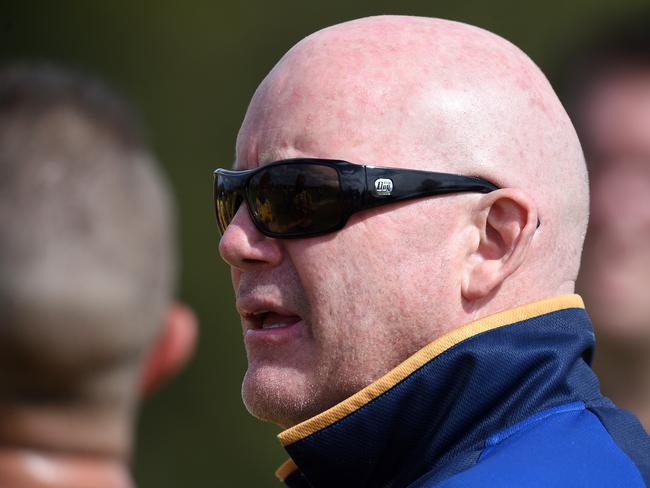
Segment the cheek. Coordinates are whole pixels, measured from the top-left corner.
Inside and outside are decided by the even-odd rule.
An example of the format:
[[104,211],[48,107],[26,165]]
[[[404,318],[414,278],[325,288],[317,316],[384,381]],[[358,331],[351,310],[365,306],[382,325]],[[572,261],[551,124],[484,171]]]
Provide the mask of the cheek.
[[[311,307],[312,320],[316,322],[313,331],[315,335],[326,333],[330,329],[337,329],[342,317],[349,316],[354,305],[360,282],[364,280],[361,260],[351,259],[347,253],[343,252],[337,238],[326,242],[314,242],[304,249],[293,258],[298,273]],[[326,325],[319,326],[319,321],[327,321]]]
[[382,257],[383,252],[377,242],[363,238],[364,234],[356,226],[326,239],[316,238],[304,243],[300,249],[292,249],[292,256],[310,305],[309,329],[313,338],[320,372],[327,377],[338,374],[365,374],[360,371],[354,371],[358,366],[360,357],[366,355],[362,351],[368,349],[382,332],[379,318],[385,315],[388,304],[395,299],[393,286],[399,285],[398,267],[392,268]]
[[[450,229],[428,226],[409,222],[415,212],[405,207],[396,212],[385,213],[358,220],[336,235],[326,240],[313,241],[294,257],[304,283],[311,283],[306,288],[312,308],[314,334],[338,346],[347,341],[346,348],[361,348],[364,342],[372,344],[379,339],[395,341],[395,335],[407,335],[412,331],[414,336],[420,337],[423,327],[434,327],[449,302],[454,289],[453,257],[448,251]],[[403,324],[411,322],[413,326],[405,330]],[[385,232],[378,234],[376,230],[382,228]],[[447,240],[440,242],[447,233]]]

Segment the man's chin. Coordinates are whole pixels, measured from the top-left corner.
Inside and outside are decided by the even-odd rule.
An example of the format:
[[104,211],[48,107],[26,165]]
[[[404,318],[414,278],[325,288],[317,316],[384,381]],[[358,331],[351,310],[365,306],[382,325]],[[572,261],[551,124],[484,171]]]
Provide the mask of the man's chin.
[[245,375],[242,386],[242,398],[245,406],[250,414],[261,420],[271,422],[283,428],[288,428],[320,412],[313,387],[304,375],[293,369],[269,366],[249,367]]

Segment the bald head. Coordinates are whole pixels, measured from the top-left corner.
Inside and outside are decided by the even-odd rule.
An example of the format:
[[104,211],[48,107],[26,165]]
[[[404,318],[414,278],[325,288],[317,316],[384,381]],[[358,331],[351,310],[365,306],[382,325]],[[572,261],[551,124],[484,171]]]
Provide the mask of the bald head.
[[356,20],[321,30],[298,43],[277,64],[258,89],[250,105],[238,139],[237,160],[240,167],[298,155],[337,158],[369,164],[418,168],[482,176],[502,187],[522,188],[533,200],[542,223],[536,245],[535,268],[553,288],[575,279],[587,221],[588,196],[587,179],[581,148],[569,118],[542,72],[521,50],[499,36],[462,23],[417,17],[384,16]]
[[580,145],[570,121],[543,74],[520,50],[500,37],[471,26],[443,20],[393,16],[361,19],[324,29],[299,42],[279,62],[260,85],[251,102],[237,140],[237,168],[250,168],[287,158],[330,158],[371,165],[418,169],[483,177],[500,188],[486,194],[467,192],[413,200],[354,213],[341,230],[322,236],[294,240],[269,238],[258,231],[241,204],[220,241],[220,252],[231,268],[240,314],[247,333],[260,325],[249,318],[257,312],[276,311],[272,327],[300,318],[293,341],[266,341],[245,335],[249,366],[243,385],[243,397],[251,413],[285,426],[304,420],[365,387],[435,338],[474,319],[524,303],[573,291],[587,219],[587,179]]

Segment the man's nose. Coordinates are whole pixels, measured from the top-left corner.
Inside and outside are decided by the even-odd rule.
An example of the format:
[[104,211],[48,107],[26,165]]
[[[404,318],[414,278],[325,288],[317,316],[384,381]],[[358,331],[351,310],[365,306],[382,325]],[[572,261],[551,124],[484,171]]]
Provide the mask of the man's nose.
[[266,236],[257,229],[251,219],[246,204],[242,202],[233,219],[222,236],[219,245],[219,251],[222,259],[232,267],[245,270],[261,266],[276,266],[282,261],[282,252],[281,241]]

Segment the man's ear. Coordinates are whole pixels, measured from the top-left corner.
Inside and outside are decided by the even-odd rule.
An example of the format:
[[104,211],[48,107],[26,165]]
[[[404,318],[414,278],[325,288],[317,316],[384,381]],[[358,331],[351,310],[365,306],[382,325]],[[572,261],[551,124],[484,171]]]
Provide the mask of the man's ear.
[[169,308],[165,316],[162,330],[148,352],[144,362],[141,380],[141,391],[145,396],[150,394],[163,383],[182,369],[194,352],[198,330],[196,318],[191,309],[182,303],[173,303]]
[[478,230],[478,239],[474,240],[473,246],[468,255],[464,272],[461,292],[464,298],[471,301],[483,298],[495,290],[513,273],[520,267],[530,246],[538,224],[537,209],[532,200],[521,189],[507,188],[491,192],[482,197],[475,209],[474,223]]

